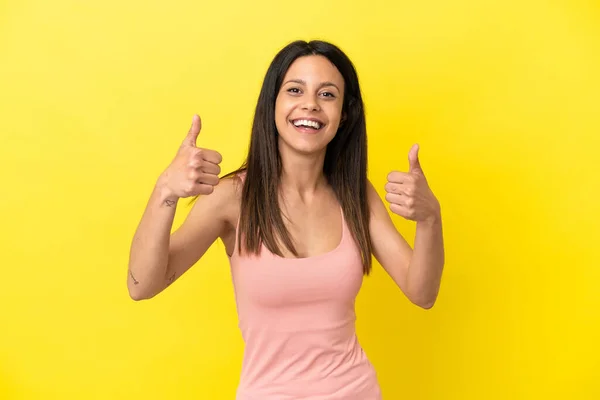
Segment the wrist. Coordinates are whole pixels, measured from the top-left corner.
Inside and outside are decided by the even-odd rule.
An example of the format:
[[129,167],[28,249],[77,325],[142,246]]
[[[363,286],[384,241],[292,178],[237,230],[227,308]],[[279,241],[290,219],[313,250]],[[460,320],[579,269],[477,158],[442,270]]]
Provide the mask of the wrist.
[[175,203],[179,200],[179,196],[178,196],[172,191],[167,183],[166,177],[162,174],[157,181],[155,185],[155,191],[157,192],[160,202],[163,203],[167,202],[171,203]]
[[438,206],[438,208],[423,220],[421,221],[425,224],[429,226],[435,226],[440,224],[441,222],[441,212],[439,208]]

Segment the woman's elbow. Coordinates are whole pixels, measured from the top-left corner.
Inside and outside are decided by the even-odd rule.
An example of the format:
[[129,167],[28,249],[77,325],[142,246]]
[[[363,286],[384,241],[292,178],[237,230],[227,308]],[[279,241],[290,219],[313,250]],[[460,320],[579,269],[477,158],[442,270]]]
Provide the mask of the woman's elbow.
[[128,284],[128,293],[130,298],[135,301],[138,301],[150,299],[155,296],[155,293],[152,293],[148,288],[142,287],[140,287],[137,285]]
[[421,308],[426,310],[430,310],[435,304],[437,300],[437,293],[429,295],[413,296],[409,298],[412,303]]
[[434,306],[436,302],[435,299],[434,300],[426,302],[422,302],[418,304],[417,305],[423,309],[428,310],[430,310]]
[[135,291],[131,291],[130,289],[129,294],[130,298],[135,301],[139,301],[147,299],[146,295],[145,297],[141,292]]

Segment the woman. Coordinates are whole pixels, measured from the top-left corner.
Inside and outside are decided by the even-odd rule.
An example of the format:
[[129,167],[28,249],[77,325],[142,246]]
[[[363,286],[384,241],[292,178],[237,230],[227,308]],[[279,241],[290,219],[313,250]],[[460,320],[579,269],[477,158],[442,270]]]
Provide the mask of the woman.
[[[396,230],[382,200],[367,178],[367,146],[364,110],[357,75],[351,62],[337,46],[321,41],[296,41],[283,48],[275,57],[266,74],[257,105],[247,160],[241,168],[219,179],[221,154],[196,146],[201,121],[197,115],[174,160],[160,176],[132,241],[127,288],[133,300],[153,298],[198,261],[218,237],[224,242],[231,267],[241,332],[246,344],[237,400],[325,399],[368,400],[382,398],[375,372],[356,338],[354,302],[364,276],[371,271],[371,254],[375,257],[409,299],[419,307],[432,308],[438,294],[444,261],[440,206],[427,183],[418,159],[418,146],[409,150],[409,172],[390,172],[385,189],[390,211],[417,222],[414,251]],[[200,195],[181,227],[170,235],[178,199]]]

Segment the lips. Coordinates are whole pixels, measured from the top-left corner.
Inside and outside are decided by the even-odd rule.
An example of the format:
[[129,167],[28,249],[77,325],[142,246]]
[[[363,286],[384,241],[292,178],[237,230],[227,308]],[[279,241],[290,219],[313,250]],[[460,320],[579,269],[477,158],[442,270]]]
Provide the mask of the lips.
[[321,130],[325,124],[321,120],[314,118],[298,118],[290,120],[290,121],[297,130],[309,132],[315,132]]

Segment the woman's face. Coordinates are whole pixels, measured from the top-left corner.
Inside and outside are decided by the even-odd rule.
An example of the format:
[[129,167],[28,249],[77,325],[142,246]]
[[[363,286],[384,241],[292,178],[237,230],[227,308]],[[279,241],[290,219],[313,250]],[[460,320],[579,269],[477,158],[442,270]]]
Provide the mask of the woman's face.
[[283,146],[297,153],[309,154],[323,151],[336,134],[341,120],[344,94],[344,81],[342,76],[335,66],[325,57],[312,55],[298,58],[292,63],[285,76],[281,87],[276,99],[275,110],[275,121],[279,136],[279,143],[280,151],[284,151]]

